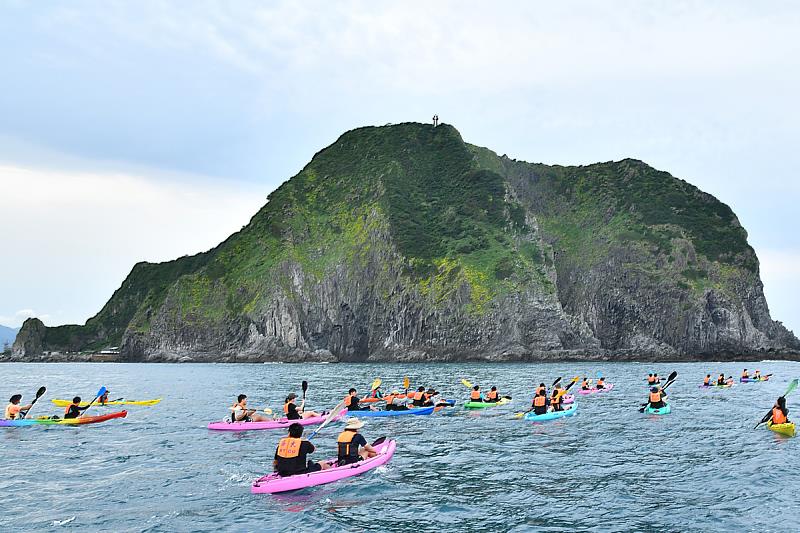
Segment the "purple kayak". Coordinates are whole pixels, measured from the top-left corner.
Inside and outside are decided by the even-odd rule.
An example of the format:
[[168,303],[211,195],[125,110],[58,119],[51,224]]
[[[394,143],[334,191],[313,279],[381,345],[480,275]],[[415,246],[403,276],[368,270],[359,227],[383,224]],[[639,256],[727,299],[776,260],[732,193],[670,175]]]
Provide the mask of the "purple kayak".
[[606,392],[611,390],[615,387],[614,386],[613,384],[609,384],[604,387],[605,388],[600,389],[594,388],[586,390],[581,389],[577,392],[583,395],[588,395],[590,394]]
[[[359,475],[383,465],[390,461],[396,449],[396,440],[388,440],[375,447],[378,455],[372,458],[355,463],[316,472],[283,477],[275,473],[262,477],[253,482],[251,489],[252,494],[277,493],[291,491],[334,482],[343,479]],[[333,458],[328,461],[333,464],[337,458]]]
[[[253,430],[287,429],[292,423],[298,423],[303,426],[322,424],[328,415],[326,415],[297,420],[289,420],[285,418],[275,420],[260,422],[231,422],[230,420],[208,423],[208,430],[225,431],[232,431],[237,432]],[[340,420],[347,412],[346,408],[340,412],[332,421]]]

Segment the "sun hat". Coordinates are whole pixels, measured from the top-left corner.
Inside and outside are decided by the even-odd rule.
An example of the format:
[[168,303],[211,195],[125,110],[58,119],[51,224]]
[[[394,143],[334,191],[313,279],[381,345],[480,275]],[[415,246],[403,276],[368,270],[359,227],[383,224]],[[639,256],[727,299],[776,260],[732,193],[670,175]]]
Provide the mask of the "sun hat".
[[356,430],[362,428],[365,424],[365,422],[361,421],[356,417],[351,417],[346,420],[345,430]]

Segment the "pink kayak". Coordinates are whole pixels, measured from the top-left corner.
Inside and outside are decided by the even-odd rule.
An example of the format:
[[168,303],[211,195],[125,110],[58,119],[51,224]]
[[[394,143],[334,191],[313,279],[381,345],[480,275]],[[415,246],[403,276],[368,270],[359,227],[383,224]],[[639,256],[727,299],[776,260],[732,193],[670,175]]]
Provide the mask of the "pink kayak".
[[[359,475],[383,465],[390,461],[395,451],[396,445],[396,440],[388,440],[375,447],[378,456],[352,464],[333,468],[327,470],[285,477],[282,477],[275,473],[262,477],[253,482],[250,492],[257,494],[285,492],[334,482],[342,479]],[[337,458],[333,458],[328,461],[332,464]]]
[[586,390],[580,389],[578,392],[583,395],[606,392],[612,390],[614,386],[613,384],[608,384],[602,389],[593,388],[591,389]]
[[561,403],[565,405],[572,404],[574,401],[574,395],[570,394],[563,396]]
[[[285,418],[275,420],[260,422],[231,422],[230,420],[208,423],[208,430],[227,431],[237,431],[235,432],[254,430],[286,429],[293,423],[298,423],[303,426],[320,424],[326,419],[327,415],[297,420],[289,420]],[[347,412],[346,408],[340,412],[332,421],[340,420]]]

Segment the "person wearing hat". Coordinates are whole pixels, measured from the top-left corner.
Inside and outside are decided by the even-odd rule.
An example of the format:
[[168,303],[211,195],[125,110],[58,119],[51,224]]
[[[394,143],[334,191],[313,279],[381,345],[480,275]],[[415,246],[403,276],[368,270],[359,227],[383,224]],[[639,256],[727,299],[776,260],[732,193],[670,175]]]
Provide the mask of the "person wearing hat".
[[658,386],[655,386],[650,389],[650,392],[648,398],[648,407],[655,409],[663,408],[666,405],[664,401],[667,397],[666,393]]
[[344,429],[337,438],[338,450],[338,466],[350,464],[376,456],[377,452],[372,446],[368,444],[364,436],[357,431],[364,426],[364,422],[355,417],[348,418]]
[[283,408],[284,416],[289,420],[295,420],[306,419],[306,418],[322,416],[323,413],[318,413],[314,411],[304,412],[304,404],[305,400],[302,401],[299,407],[295,403],[297,396],[295,393],[290,393],[286,398]]
[[25,405],[23,406],[19,405],[22,399],[22,394],[13,394],[9,400],[9,404],[5,408],[4,418],[7,420],[12,420],[16,419],[23,413],[28,413],[26,412],[32,408],[32,404]]
[[406,401],[405,396],[402,398],[399,397],[400,395],[399,391],[395,389],[391,393],[387,395],[383,398],[386,403],[385,410],[389,411],[408,410],[408,406],[406,405]]
[[298,423],[294,423],[289,426],[288,435],[280,440],[274,456],[274,469],[279,475],[283,477],[329,469],[330,465],[326,461],[316,462],[307,459],[307,455],[315,451],[315,447],[310,441],[302,439],[303,431],[303,426]]

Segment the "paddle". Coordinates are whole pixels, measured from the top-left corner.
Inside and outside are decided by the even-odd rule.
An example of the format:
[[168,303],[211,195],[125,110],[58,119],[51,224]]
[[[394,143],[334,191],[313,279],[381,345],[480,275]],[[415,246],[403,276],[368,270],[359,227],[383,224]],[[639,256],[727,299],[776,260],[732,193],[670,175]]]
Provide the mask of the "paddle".
[[408,377],[409,376],[405,376],[403,382],[403,386],[405,390],[405,395],[407,398],[409,388],[410,386],[410,381]]
[[303,395],[302,396],[302,401],[304,404],[306,397],[306,392],[308,388],[308,382],[304,380],[303,382],[302,380],[301,386]]
[[124,400],[124,397],[120,397],[122,398],[113,399],[115,400],[110,400],[109,403],[112,402],[118,402]]
[[[270,408],[264,408],[262,411],[266,414],[273,414],[273,410]],[[247,412],[252,413],[260,412],[259,411],[259,409],[248,409]],[[228,409],[235,412],[236,408],[232,406],[228,408]]]
[[[662,392],[668,388],[674,382],[677,377],[677,371],[673,371],[668,377],[667,381],[661,389]],[[639,412],[643,412],[650,404],[649,400],[639,408]]]
[[562,377],[559,377],[552,383],[551,388],[554,387],[561,381]]
[[45,394],[47,388],[43,386],[38,389],[38,390],[35,396],[35,397],[31,403],[31,407],[27,411],[23,413],[22,412],[18,415],[20,419],[24,419],[30,412],[33,406],[38,400],[41,396]]
[[309,441],[315,436],[330,422],[339,414],[344,407],[345,403],[343,399],[328,415],[321,425],[315,430],[311,434],[308,438]]
[[462,379],[461,382],[464,386],[470,389],[474,388],[473,387],[473,384],[469,381],[465,379]]
[[371,389],[371,395],[370,395],[372,398],[376,398],[376,391],[380,386],[382,382],[381,378],[377,378],[372,382]]
[[[797,388],[798,384],[798,379],[793,379],[790,383],[785,392],[781,396],[785,398],[787,396],[793,392]],[[754,428],[755,429],[761,424],[766,422],[771,419],[772,415],[772,407],[769,411]]]
[[79,416],[84,416],[87,410],[101,397],[105,394],[107,389],[103,386],[98,392],[96,396],[90,403],[83,411],[83,413]]

